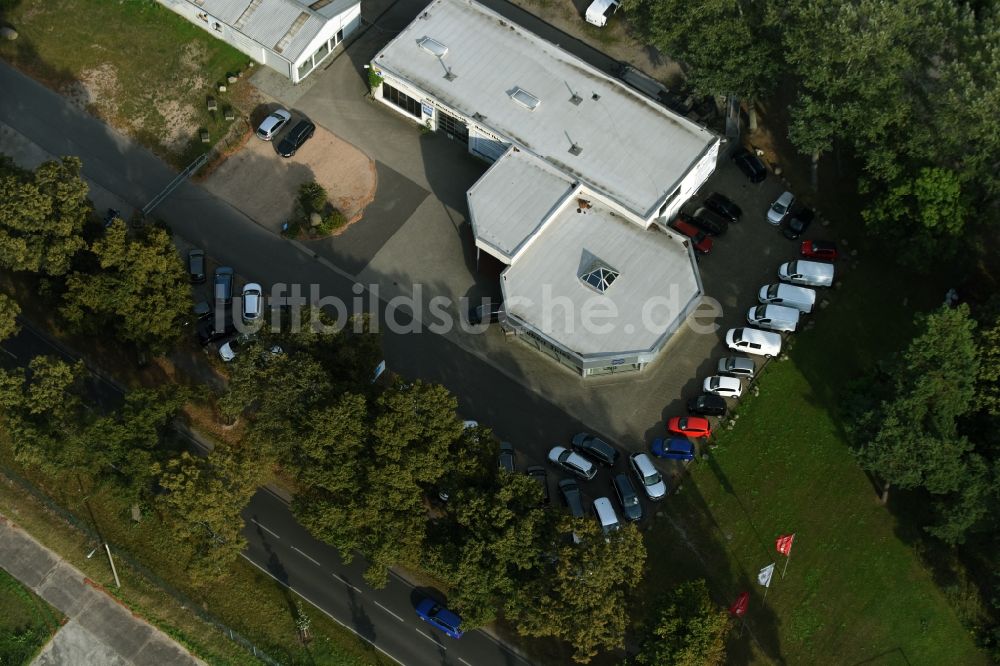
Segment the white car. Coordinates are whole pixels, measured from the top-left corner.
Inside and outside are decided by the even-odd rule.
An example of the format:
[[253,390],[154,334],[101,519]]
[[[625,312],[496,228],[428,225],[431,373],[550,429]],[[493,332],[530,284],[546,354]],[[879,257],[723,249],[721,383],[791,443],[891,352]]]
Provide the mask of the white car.
[[[246,350],[250,342],[250,338],[243,336],[238,336],[227,341],[219,347],[219,355],[222,360],[227,363],[232,362],[238,355]],[[284,353],[283,347],[274,344],[267,352],[261,352],[261,360],[266,361],[270,358]]]
[[770,224],[777,226],[786,218],[795,202],[795,196],[790,192],[786,191],[771,205],[767,213],[767,219]]
[[648,498],[653,501],[658,501],[664,498],[667,493],[667,487],[660,473],[655,467],[649,457],[646,453],[636,453],[629,456],[631,467],[640,484],[643,488]]
[[257,321],[260,318],[262,309],[262,296],[263,294],[261,285],[256,283],[247,283],[242,290],[242,315],[243,321],[249,323]]
[[793,308],[777,305],[764,304],[752,307],[747,311],[747,321],[750,325],[769,330],[785,332],[794,332],[797,328],[799,323],[800,311]]
[[781,350],[781,336],[777,333],[750,328],[735,328],[729,330],[726,335],[726,344],[732,350],[744,352],[749,354],[770,357],[778,355]]
[[783,283],[775,283],[769,285],[765,285],[760,288],[758,295],[758,301],[762,304],[771,304],[794,308],[804,313],[808,313],[813,310],[816,300],[816,293],[814,289]]
[[726,397],[739,398],[742,393],[742,383],[740,379],[736,377],[724,376],[715,375],[704,380],[703,387],[704,392]]
[[265,141],[271,141],[274,137],[291,119],[291,114],[283,108],[279,108],[270,114],[260,125],[256,133],[257,137]]

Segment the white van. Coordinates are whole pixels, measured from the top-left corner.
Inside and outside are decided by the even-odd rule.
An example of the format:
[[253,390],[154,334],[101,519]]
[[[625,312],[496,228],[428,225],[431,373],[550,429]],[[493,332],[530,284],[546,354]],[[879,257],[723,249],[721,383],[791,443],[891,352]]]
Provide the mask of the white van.
[[593,510],[605,534],[609,534],[620,529],[621,525],[609,497],[600,497],[593,500]]
[[595,26],[602,27],[606,24],[607,20],[616,12],[620,5],[619,0],[594,0],[588,7],[585,14],[585,20]]
[[798,326],[800,313],[798,309],[777,305],[766,304],[751,307],[747,314],[747,321],[750,325],[769,330],[784,332],[794,332]]
[[731,329],[726,334],[726,344],[730,349],[756,355],[768,357],[777,356],[781,350],[781,334],[746,327]]
[[829,287],[833,284],[834,272],[834,265],[825,263],[802,260],[795,260],[781,265],[778,272],[780,280],[794,284],[823,287]]
[[776,283],[763,286],[759,289],[758,300],[761,304],[772,304],[796,309],[804,313],[812,312],[816,299],[816,292],[812,289],[784,283]]

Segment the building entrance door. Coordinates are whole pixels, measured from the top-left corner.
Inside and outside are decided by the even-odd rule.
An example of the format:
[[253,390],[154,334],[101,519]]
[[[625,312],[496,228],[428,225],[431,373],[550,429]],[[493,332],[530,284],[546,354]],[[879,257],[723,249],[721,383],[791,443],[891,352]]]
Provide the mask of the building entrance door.
[[468,143],[469,134],[467,125],[461,120],[438,109],[438,131],[444,131],[451,139],[456,139],[466,144]]

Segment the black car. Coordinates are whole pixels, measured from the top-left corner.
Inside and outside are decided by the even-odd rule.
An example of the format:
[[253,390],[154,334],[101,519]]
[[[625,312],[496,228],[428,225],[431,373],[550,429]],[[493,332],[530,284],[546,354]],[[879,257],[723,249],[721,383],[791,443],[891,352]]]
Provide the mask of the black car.
[[619,453],[616,449],[606,442],[588,433],[579,433],[572,438],[572,447],[582,454],[597,462],[610,466],[614,465],[618,457]]
[[234,323],[230,314],[227,312],[220,329],[215,316],[204,318],[198,321],[196,330],[199,342],[204,346],[233,335],[236,331]]
[[811,209],[805,208],[795,212],[785,220],[782,231],[783,235],[790,240],[795,240],[805,233],[813,221],[815,214]]
[[583,500],[579,485],[576,480],[567,478],[561,479],[558,483],[558,488],[571,515],[575,518],[579,518],[586,515],[584,508]]
[[197,249],[191,249],[188,254],[188,270],[190,282],[194,284],[204,283],[206,279],[205,268],[205,254],[203,250]]
[[550,504],[550,494],[547,479],[547,473],[544,467],[538,466],[532,466],[527,468],[526,473],[528,476],[536,480],[540,485],[543,491],[542,498],[543,504]]
[[504,318],[504,311],[502,302],[496,302],[490,301],[489,303],[480,305],[470,309],[469,316],[469,323],[473,325],[478,325],[484,322],[492,324],[501,322]]
[[622,507],[624,516],[628,521],[640,521],[643,517],[643,509],[637,493],[628,477],[624,474],[619,474],[614,477],[614,487]]
[[705,199],[703,204],[706,208],[727,220],[728,222],[735,223],[740,220],[742,213],[741,208],[725,196],[717,192],[713,192]]
[[515,472],[515,454],[514,447],[508,442],[500,442],[499,463],[499,469],[506,472]]
[[230,267],[219,267],[215,270],[214,277],[214,294],[216,303],[228,305],[232,302],[232,298],[234,275],[234,270]]
[[728,222],[724,219],[704,207],[700,207],[690,216],[691,222],[704,231],[713,236],[722,236],[728,229]]
[[687,409],[690,414],[696,414],[706,416],[725,416],[727,409],[726,400],[720,396],[711,394],[704,394],[697,397],[690,399],[687,404]]
[[311,121],[305,120],[300,120],[285,136],[278,144],[277,149],[280,155],[287,158],[293,156],[296,152],[308,139],[312,137],[315,131],[315,126]]
[[732,158],[737,166],[752,183],[759,183],[765,180],[767,173],[766,167],[759,157],[744,148],[739,148],[733,153]]

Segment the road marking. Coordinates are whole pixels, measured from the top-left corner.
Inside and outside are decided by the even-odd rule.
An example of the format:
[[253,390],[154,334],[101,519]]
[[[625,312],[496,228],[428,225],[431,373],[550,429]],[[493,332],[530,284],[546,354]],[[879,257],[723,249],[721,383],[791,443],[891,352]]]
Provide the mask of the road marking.
[[5,348],[0,347],[0,349],[11,357],[16,360],[17,356],[16,355]]
[[401,622],[405,622],[403,618],[392,611],[382,604],[377,601],[373,600],[374,603],[378,606]]
[[296,547],[295,546],[291,546],[292,549],[313,563],[317,566],[322,566],[320,563]]
[[447,647],[440,643],[437,639],[430,635],[420,629],[415,629],[415,631],[426,638],[434,643],[438,646],[443,650],[447,650]]
[[285,583],[279,579],[272,573],[259,565],[248,557],[242,552],[241,556],[257,568],[285,587],[293,591],[312,605],[346,629],[350,631],[401,666],[405,666],[404,662],[397,658],[368,638],[318,605],[303,594]]
[[252,522],[265,531],[269,534],[278,539],[282,538],[278,534],[269,529],[255,519],[251,517],[251,522]]
[[350,587],[359,593],[363,593],[363,591],[346,580],[336,573],[332,573],[333,577],[334,577],[341,582],[346,585]]
[[460,657],[458,657],[458,660],[464,664],[465,664],[468,666],[473,666],[469,662]]

